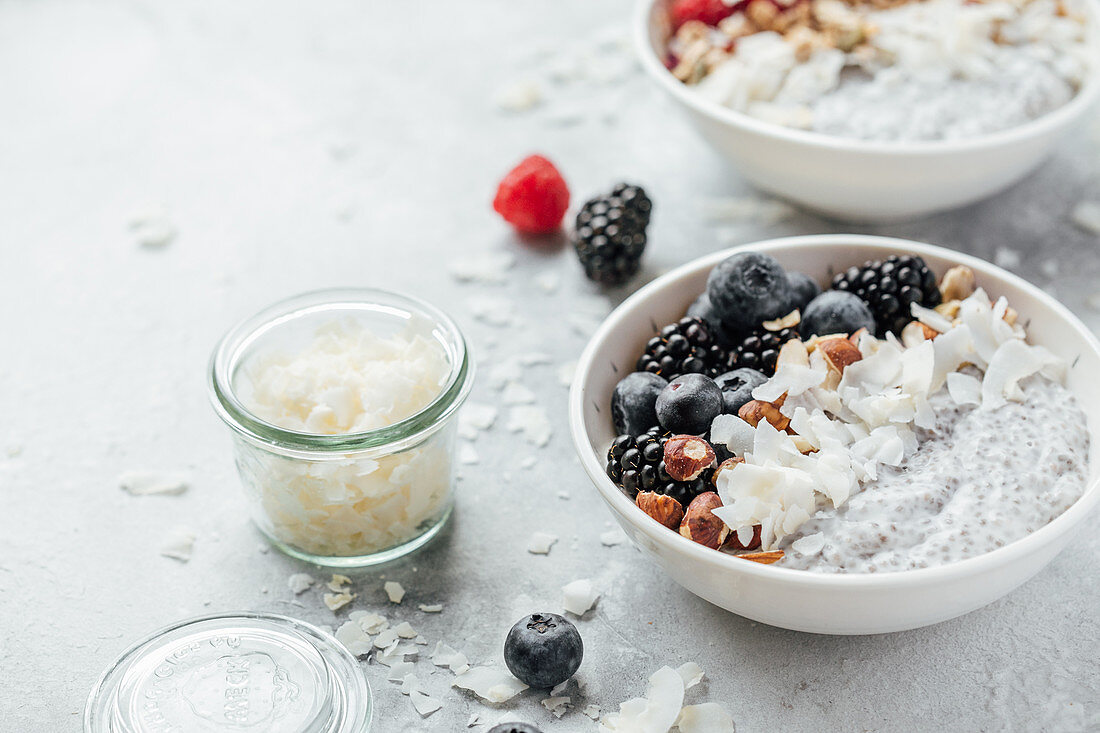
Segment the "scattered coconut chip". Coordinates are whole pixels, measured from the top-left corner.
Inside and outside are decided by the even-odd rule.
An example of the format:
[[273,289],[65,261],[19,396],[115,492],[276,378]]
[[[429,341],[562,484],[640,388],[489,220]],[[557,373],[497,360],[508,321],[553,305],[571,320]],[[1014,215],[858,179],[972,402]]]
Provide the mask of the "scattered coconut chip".
[[568,688],[573,678],[569,678],[550,689],[550,696],[554,697],[562,695]]
[[140,246],[150,249],[160,249],[165,247],[173,241],[177,235],[177,230],[174,224],[170,221],[164,208],[158,207],[147,212],[143,212],[132,217],[129,223],[129,229]]
[[1074,224],[1083,230],[1100,236],[1100,201],[1082,201],[1075,206],[1071,213],[1071,218]]
[[325,593],[322,599],[324,603],[329,610],[335,612],[352,602],[357,595],[346,592],[338,593]]
[[489,251],[462,257],[449,263],[448,269],[453,278],[460,282],[478,282],[488,284],[501,284],[508,281],[508,271],[515,265],[515,258],[511,253],[504,251]]
[[497,90],[493,98],[494,104],[503,111],[515,113],[528,111],[539,105],[542,101],[543,96],[540,86],[532,80],[521,80],[504,85]]
[[373,647],[373,643],[369,635],[355,621],[349,620],[340,626],[336,631],[334,635],[352,654],[358,657],[363,656],[369,653]]
[[536,400],[535,394],[527,388],[516,382],[510,382],[506,384],[501,396],[502,404],[509,405],[514,405],[533,404]]
[[356,622],[367,634],[377,634],[389,627],[389,622],[385,617],[373,612],[363,611],[352,611],[349,615],[349,619]]
[[398,637],[406,639],[414,639],[419,635],[408,622],[403,622],[393,628]]
[[467,306],[474,318],[490,326],[499,327],[506,327],[512,325],[515,321],[515,306],[509,299],[497,296],[480,295],[466,299]]
[[791,543],[791,549],[800,554],[806,556],[817,554],[824,548],[825,542],[825,537],[823,533],[819,532],[803,537]]
[[452,686],[471,691],[480,698],[491,703],[497,704],[505,702],[529,687],[510,674],[497,669],[489,667],[474,667],[461,674],[452,682]]
[[589,704],[582,710],[583,714],[593,720],[598,720],[600,716],[600,706],[593,704]]
[[347,590],[351,583],[351,579],[346,576],[338,574],[333,574],[330,581],[325,584],[332,591],[338,593]]
[[999,267],[1006,269],[1011,269],[1019,267],[1021,263],[1021,256],[1019,252],[1013,249],[1006,247],[1000,247],[995,251],[993,261]]
[[557,377],[559,382],[562,386],[567,388],[571,387],[576,370],[577,365],[577,361],[568,361],[559,365],[557,369]]
[[414,691],[422,691],[420,685],[419,680],[416,675],[412,673],[408,673],[404,677],[400,688],[400,692],[405,695],[409,695]]
[[552,434],[552,426],[546,413],[536,405],[518,405],[512,407],[510,411],[507,426],[509,431],[522,433],[527,441],[539,447],[544,447],[549,444]]
[[534,278],[534,282],[538,288],[547,294],[552,294],[558,290],[560,286],[561,278],[557,272],[550,271],[546,271],[541,273]]
[[678,667],[677,671],[680,675],[683,681],[685,690],[693,687],[699,683],[704,678],[704,672],[698,664],[693,662],[687,662]]
[[463,442],[459,444],[458,457],[459,463],[463,465],[475,465],[479,463],[480,459],[476,450],[471,444]]
[[120,475],[118,480],[121,489],[134,496],[159,495],[179,495],[187,491],[189,484],[184,476],[176,474],[165,474],[149,471],[126,471]]
[[442,612],[444,608],[443,604],[419,604],[419,610],[425,613],[438,613]]
[[380,649],[386,649],[398,641],[398,634],[396,628],[391,627],[380,632],[374,640],[374,646]]
[[405,594],[405,590],[399,582],[393,581],[386,581],[384,584],[384,590],[389,600],[393,603],[400,604]]
[[192,557],[196,535],[186,528],[176,528],[170,532],[160,550],[161,555],[184,563],[188,562]]
[[436,648],[429,657],[433,665],[440,667],[446,667],[456,674],[461,674],[469,670],[469,663],[466,655],[455,650],[442,642],[437,642]]
[[404,682],[405,677],[413,672],[415,668],[415,664],[407,661],[400,661],[391,665],[388,677],[388,681],[400,682]]
[[528,553],[547,555],[550,551],[552,546],[558,541],[558,536],[540,531],[536,531],[530,536],[527,547]]
[[733,720],[729,713],[720,705],[716,703],[704,703],[699,705],[685,706],[681,711],[676,723],[681,733],[734,733],[735,729]]
[[650,678],[645,697],[632,699],[620,704],[619,712],[606,714],[601,720],[600,733],[636,733],[640,731],[666,733],[676,722],[683,706],[684,690],[683,680],[677,671],[666,666],[657,670]]
[[628,539],[625,533],[620,529],[616,528],[600,534],[600,542],[605,546],[611,547],[621,544]]
[[460,437],[467,440],[475,440],[481,431],[489,430],[496,421],[498,412],[496,407],[480,403],[468,402],[463,406],[458,419],[458,432]]
[[288,588],[296,595],[300,595],[310,588],[315,581],[311,576],[305,573],[296,573],[288,577]]
[[413,690],[410,694],[410,699],[415,709],[422,717],[426,717],[439,710],[442,706],[441,702],[417,690]]
[[534,456],[528,456],[521,460],[519,465],[523,469],[530,469],[534,467],[537,463],[537,458]]
[[563,597],[563,608],[568,612],[580,617],[590,610],[599,597],[599,593],[590,579],[578,579],[562,587]]
[[557,718],[561,718],[571,705],[571,698],[568,696],[551,696],[541,700],[541,704],[552,714]]

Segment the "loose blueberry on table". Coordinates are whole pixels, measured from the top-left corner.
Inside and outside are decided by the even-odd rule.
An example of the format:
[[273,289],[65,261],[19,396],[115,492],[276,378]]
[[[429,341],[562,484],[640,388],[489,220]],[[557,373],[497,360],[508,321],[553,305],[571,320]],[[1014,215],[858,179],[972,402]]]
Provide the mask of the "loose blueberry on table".
[[504,658],[509,670],[520,680],[533,688],[552,688],[568,680],[579,668],[583,655],[583,644],[579,633],[574,625],[560,615],[549,613],[536,613],[519,620],[508,633],[504,647]]
[[542,733],[541,730],[529,724],[523,723],[503,723],[495,726],[488,731],[488,733]]

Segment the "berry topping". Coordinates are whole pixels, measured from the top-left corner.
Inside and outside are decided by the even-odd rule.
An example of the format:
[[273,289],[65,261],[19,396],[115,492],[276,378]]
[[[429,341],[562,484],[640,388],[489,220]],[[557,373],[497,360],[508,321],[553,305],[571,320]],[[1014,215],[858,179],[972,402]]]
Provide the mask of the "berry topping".
[[727,354],[716,342],[708,326],[702,319],[688,316],[675,323],[666,325],[659,333],[647,342],[645,351],[636,364],[636,370],[656,374],[670,380],[685,374],[702,374],[713,376],[723,372]]
[[817,282],[807,275],[800,272],[790,272],[787,276],[794,294],[794,306],[800,309],[804,309],[812,299],[821,293],[821,289]]
[[668,383],[666,379],[655,374],[639,371],[629,375],[619,382],[613,391],[611,405],[613,423],[617,433],[624,434],[639,435],[658,425],[655,405],[657,397]]
[[670,15],[674,31],[688,21],[696,20],[713,26],[732,14],[736,8],[736,3],[728,4],[722,0],[673,0],[669,8]]
[[555,166],[547,159],[538,155],[532,155],[522,161],[506,175],[499,185],[493,203],[493,208],[508,222],[521,232],[534,234],[551,232],[559,228],[569,204],[570,196],[567,184]]
[[738,341],[730,351],[728,363],[730,367],[755,369],[767,376],[774,375],[779,352],[783,344],[790,340],[799,338],[798,328],[791,327],[773,331],[762,328]]
[[627,184],[618,184],[610,195],[593,198],[584,204],[577,216],[572,241],[587,277],[599,283],[610,285],[624,284],[638,272],[647,241],[646,232],[653,204],[640,187]]
[[911,313],[911,303],[917,303],[926,307],[934,307],[940,304],[941,298],[935,275],[919,256],[906,256],[892,255],[884,260],[869,261],[860,267],[853,267],[835,276],[831,284],[834,289],[853,293],[868,305],[878,326],[877,336],[884,337],[887,332],[898,334],[906,324],[913,320]]
[[559,615],[550,613],[537,613],[528,616],[517,622],[508,633],[504,646],[504,657],[509,670],[520,680],[533,688],[552,688],[572,677],[579,667],[583,656],[583,646],[580,634],[571,622]]
[[764,254],[753,252],[742,252],[729,257],[714,268],[708,278],[706,292],[711,303],[727,332],[748,333],[760,327],[764,322],[788,315],[795,307],[795,293],[785,271],[774,258]]
[[714,380],[721,390],[723,395],[723,413],[736,415],[742,406],[753,399],[751,394],[754,389],[767,381],[768,377],[761,372],[751,368],[740,368],[721,375]]
[[707,490],[708,482],[713,474],[713,470],[706,470],[691,480],[677,481],[670,476],[665,461],[665,449],[670,436],[655,429],[641,435],[620,435],[613,442],[608,452],[607,474],[623,491],[630,499],[635,499],[640,491],[671,497],[686,507],[696,495]]
[[803,313],[800,329],[803,336],[838,334],[851,334],[864,327],[874,334],[876,330],[876,321],[866,303],[853,293],[837,290],[831,290],[823,293],[810,302]]
[[656,411],[661,427],[667,431],[680,434],[701,435],[708,431],[714,418],[722,413],[723,405],[722,392],[712,378],[699,374],[687,374],[672,380],[656,399]]

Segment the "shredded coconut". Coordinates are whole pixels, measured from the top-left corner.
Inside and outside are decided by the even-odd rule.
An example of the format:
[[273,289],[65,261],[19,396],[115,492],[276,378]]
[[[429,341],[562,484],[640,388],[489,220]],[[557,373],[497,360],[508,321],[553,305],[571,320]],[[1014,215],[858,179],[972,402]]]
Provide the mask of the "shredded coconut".
[[549,554],[551,548],[558,540],[557,536],[548,533],[537,531],[531,535],[528,542],[527,551],[533,554]]
[[479,697],[491,703],[497,704],[505,702],[529,687],[507,673],[494,668],[486,667],[473,667],[456,677],[452,685],[472,692]]
[[196,536],[191,530],[184,528],[176,528],[169,533],[160,550],[160,555],[185,563],[191,559],[193,553]]
[[386,581],[384,584],[384,590],[389,600],[393,603],[400,604],[405,594],[405,590],[399,582],[393,581]]
[[167,474],[149,471],[125,471],[118,479],[121,489],[134,496],[159,495],[180,495],[187,491],[189,484],[185,476],[177,474]]
[[566,611],[579,617],[584,615],[596,602],[600,594],[590,579],[578,579],[562,587],[563,597],[562,605]]

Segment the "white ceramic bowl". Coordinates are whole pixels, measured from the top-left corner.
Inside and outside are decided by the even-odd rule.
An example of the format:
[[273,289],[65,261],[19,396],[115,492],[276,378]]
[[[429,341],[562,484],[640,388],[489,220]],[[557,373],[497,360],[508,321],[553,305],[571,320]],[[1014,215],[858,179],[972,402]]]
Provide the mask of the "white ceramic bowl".
[[[595,487],[631,540],[684,588],[721,607],[757,621],[794,630],[835,634],[881,633],[916,628],[959,616],[996,600],[1037,573],[1063,549],[1080,523],[1100,501],[1100,345],[1090,331],[1062,305],[1034,286],[986,262],[939,247],[899,239],[852,235],[817,235],[770,240],[715,253],[682,266],[643,287],[615,309],[592,338],[578,364],[570,397],[570,425],[576,450]],[[897,252],[919,254],[938,275],[954,264],[966,264],[976,272],[978,283],[994,297],[1004,295],[1028,326],[1029,338],[1065,358],[1069,366],[1067,382],[1088,417],[1091,436],[1089,484],[1083,496],[1061,516],[1029,536],[993,552],[945,566],[893,573],[829,575],[751,563],[699,545],[660,525],[639,510],[604,473],[605,453],[614,436],[609,413],[610,396],[617,381],[632,370],[635,359],[659,325],[678,320],[701,291],[711,268],[732,253],[744,250],[768,252],[787,268],[800,270],[825,283],[835,270]]]
[[[739,173],[760,188],[830,216],[863,221],[887,221],[911,218],[972,203],[1005,189],[1038,166],[1095,102],[1100,90],[1100,74],[1095,72],[1070,103],[1032,122],[999,132],[967,140],[900,143],[852,140],[789,128],[757,119],[705,99],[675,78],[663,64],[665,42],[670,32],[665,0],[639,0],[632,33],[642,67],[672,98],[707,141],[732,164]],[[1091,23],[1094,47],[1100,52],[1095,22]]]

